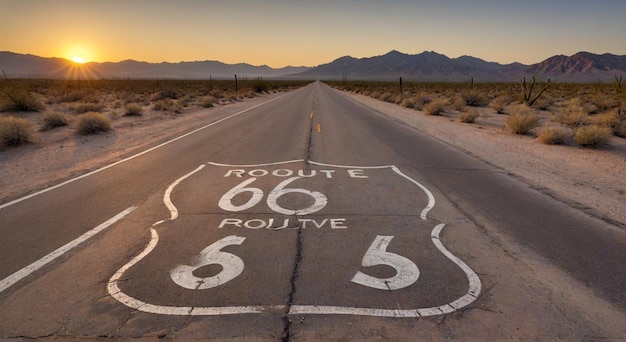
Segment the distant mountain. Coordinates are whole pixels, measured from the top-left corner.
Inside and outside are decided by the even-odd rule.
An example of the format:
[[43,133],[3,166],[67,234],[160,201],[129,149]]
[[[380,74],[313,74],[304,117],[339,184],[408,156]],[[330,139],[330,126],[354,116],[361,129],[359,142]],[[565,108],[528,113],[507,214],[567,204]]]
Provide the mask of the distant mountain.
[[469,56],[453,58],[431,51],[413,55],[402,53],[394,50],[384,55],[365,58],[357,58],[345,56],[313,68],[303,67],[289,67],[274,69],[266,65],[256,66],[245,64],[227,64],[217,61],[202,61],[171,63],[152,63],[129,60],[113,63],[97,63],[93,62],[80,65],[62,58],[48,58],[0,51],[0,67],[11,77],[26,78],[90,78],[94,79],[131,78],[209,79],[231,78],[236,74],[243,78],[263,77],[267,78],[334,79],[372,79],[389,80],[401,77],[407,80],[436,81],[466,81],[473,77],[477,82],[494,81],[519,81],[521,77],[535,76],[540,79],[550,78],[556,81],[581,82],[611,81],[615,75],[626,75],[626,56],[608,54],[598,55],[587,52],[580,52],[572,56],[557,55],[534,65],[515,63],[505,65]]
[[401,77],[429,81],[452,81],[467,80],[472,77],[483,80],[500,80],[521,73],[527,67],[518,63],[504,65],[468,56],[463,56],[453,59],[435,52],[425,52],[414,55],[404,54],[394,50],[384,55],[359,59],[348,56],[342,57],[330,63],[321,65],[297,75],[302,76],[322,78],[341,78],[345,76],[349,79],[388,79]]
[[24,78],[85,78],[98,79],[103,78],[107,79],[116,78],[161,78],[184,79],[232,78],[236,73],[239,77],[257,78],[255,77],[278,78],[287,75],[299,73],[310,69],[306,67],[288,67],[275,69],[265,65],[261,66],[255,66],[248,64],[227,64],[216,61],[202,61],[171,63],[152,63],[129,60],[114,63],[110,62],[101,63],[93,62],[78,65],[71,61],[61,58],[45,58],[32,55],[18,54],[10,52],[0,52],[0,69],[4,70],[9,77]]
[[527,68],[526,73],[531,74],[539,74],[558,79],[576,81],[592,81],[611,78],[615,75],[626,74],[626,56],[621,56],[609,54],[598,55],[587,52],[580,52],[570,57],[562,55],[551,57],[540,63],[532,65]]
[[626,74],[626,56],[618,56],[609,54],[597,55],[586,52],[580,52],[570,57],[564,56],[554,56],[540,63],[529,65],[514,63],[505,65],[494,62],[488,62],[481,59],[469,56],[463,56],[451,59],[444,55],[433,52],[425,52],[414,55],[404,54],[394,50],[384,55],[366,58],[355,58],[348,56],[342,57],[330,63],[320,65],[295,76],[328,79],[341,79],[345,77],[349,79],[395,79],[402,77],[408,80],[437,81],[465,81],[473,77],[476,81],[516,81],[525,76],[535,76],[541,79],[551,78],[556,81],[583,81],[612,80],[615,75]]

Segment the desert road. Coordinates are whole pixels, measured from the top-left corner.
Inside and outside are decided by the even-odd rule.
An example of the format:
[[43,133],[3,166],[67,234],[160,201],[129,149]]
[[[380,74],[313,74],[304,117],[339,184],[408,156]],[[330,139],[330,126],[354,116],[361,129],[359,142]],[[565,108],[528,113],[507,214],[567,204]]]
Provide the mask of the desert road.
[[[244,110],[215,118],[215,122],[170,142],[58,186],[0,206],[0,337],[147,337],[281,339],[372,338],[376,336],[438,338],[469,336],[499,338],[515,335],[489,327],[507,307],[494,293],[505,286],[509,300],[527,304],[515,308],[520,319],[537,315],[531,283],[534,272],[516,273],[511,265],[545,263],[619,310],[626,309],[626,235],[621,229],[565,205],[496,168],[364,106],[317,81],[301,89],[273,96]],[[527,329],[546,329],[539,320],[525,324]],[[557,297],[564,284],[552,284],[550,296]],[[519,247],[519,252],[508,251],[509,243]],[[584,318],[569,324],[585,326]],[[512,285],[518,275],[527,280]]]

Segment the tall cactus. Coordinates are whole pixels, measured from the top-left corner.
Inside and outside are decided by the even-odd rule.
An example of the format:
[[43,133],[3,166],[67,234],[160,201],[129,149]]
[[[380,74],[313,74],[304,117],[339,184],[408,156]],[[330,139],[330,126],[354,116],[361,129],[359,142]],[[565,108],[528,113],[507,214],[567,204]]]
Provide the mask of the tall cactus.
[[618,77],[616,74],[614,77],[614,87],[617,95],[618,93],[618,96],[621,92],[623,88],[624,83],[623,82],[622,75],[621,75]]
[[525,78],[526,77],[522,78],[522,88],[521,90],[525,105],[532,106],[548,88],[550,84],[550,80],[549,78],[544,87],[535,95],[533,95],[533,91],[536,84],[536,80],[534,76],[532,78],[532,83],[528,84]]

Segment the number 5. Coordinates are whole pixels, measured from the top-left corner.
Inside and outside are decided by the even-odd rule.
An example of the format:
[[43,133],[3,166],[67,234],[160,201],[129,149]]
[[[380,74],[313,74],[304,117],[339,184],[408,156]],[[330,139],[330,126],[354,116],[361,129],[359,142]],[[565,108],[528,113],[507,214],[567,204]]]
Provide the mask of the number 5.
[[409,259],[400,255],[386,251],[387,247],[394,236],[377,236],[363,257],[362,262],[362,267],[369,267],[379,265],[386,265],[395,269],[397,274],[390,278],[382,279],[365,274],[359,271],[354,276],[351,281],[358,284],[382,290],[395,290],[407,287],[415,283],[419,279],[420,272],[417,266]]

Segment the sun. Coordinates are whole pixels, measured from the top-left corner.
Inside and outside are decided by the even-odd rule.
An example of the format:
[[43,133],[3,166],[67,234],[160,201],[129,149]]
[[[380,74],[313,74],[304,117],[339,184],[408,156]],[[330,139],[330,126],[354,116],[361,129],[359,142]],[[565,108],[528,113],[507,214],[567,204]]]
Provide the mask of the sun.
[[67,58],[75,63],[79,64],[83,64],[88,62],[91,61],[91,54],[89,50],[83,46],[74,46],[67,49],[66,54]]
[[72,61],[79,64],[83,64],[87,62],[84,57],[79,56],[75,56],[71,58]]

